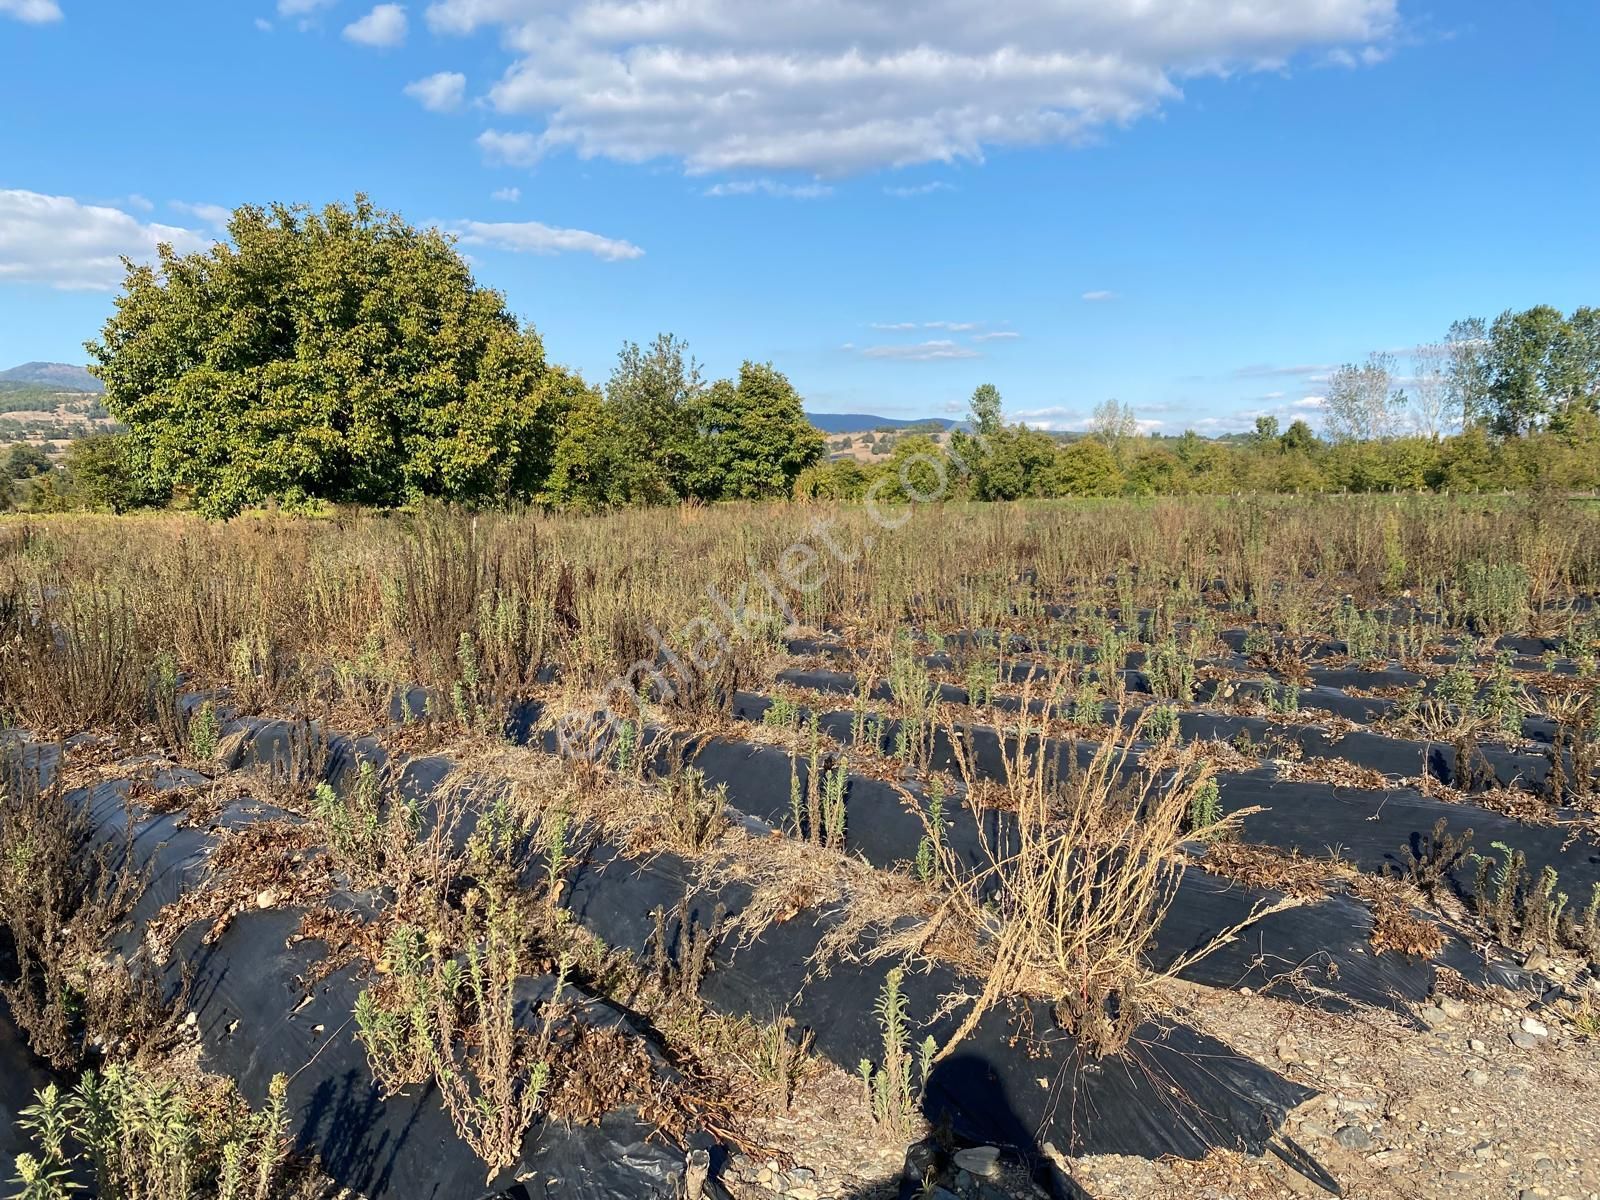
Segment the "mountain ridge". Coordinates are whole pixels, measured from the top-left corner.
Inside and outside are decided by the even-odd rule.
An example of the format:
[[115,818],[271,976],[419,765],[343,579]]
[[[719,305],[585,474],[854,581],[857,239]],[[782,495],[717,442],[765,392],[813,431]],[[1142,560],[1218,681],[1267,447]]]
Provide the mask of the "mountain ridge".
[[867,414],[829,413],[815,413],[807,412],[806,417],[813,426],[825,434],[840,434],[866,432],[882,429],[901,429],[915,425],[936,424],[945,431],[961,422],[953,419],[929,417],[919,418],[891,418]]
[[69,391],[100,393],[104,390],[103,385],[82,366],[55,362],[33,361],[0,372],[0,382],[39,385]]

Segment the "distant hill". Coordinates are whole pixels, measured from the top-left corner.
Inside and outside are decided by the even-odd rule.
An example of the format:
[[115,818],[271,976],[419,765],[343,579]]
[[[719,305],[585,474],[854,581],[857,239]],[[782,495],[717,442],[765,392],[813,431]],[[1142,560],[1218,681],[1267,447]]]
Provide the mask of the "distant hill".
[[946,430],[959,423],[955,420],[940,418],[897,419],[865,414],[807,413],[807,418],[815,428],[826,434],[837,434],[863,432],[890,428],[897,429],[921,425],[935,425]]
[[101,393],[104,386],[84,368],[68,364],[47,362],[29,362],[13,368],[0,372],[0,383],[35,385],[69,391]]

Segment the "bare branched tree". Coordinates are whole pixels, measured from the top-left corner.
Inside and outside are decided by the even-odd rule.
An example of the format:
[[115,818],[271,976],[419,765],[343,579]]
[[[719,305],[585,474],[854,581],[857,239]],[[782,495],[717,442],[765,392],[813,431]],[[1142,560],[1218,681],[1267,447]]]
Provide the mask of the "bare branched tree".
[[1405,393],[1395,388],[1395,360],[1392,354],[1374,351],[1363,364],[1346,364],[1334,372],[1329,380],[1324,409],[1326,433],[1334,441],[1357,441],[1374,440],[1392,436],[1408,401]]
[[1410,354],[1411,374],[1409,391],[1411,425],[1415,432],[1424,437],[1439,438],[1458,422],[1459,414],[1452,400],[1450,369],[1451,349],[1447,343],[1431,343],[1417,346]]
[[1124,444],[1139,433],[1133,407],[1115,399],[1108,399],[1095,407],[1091,421],[1091,432],[1102,440],[1120,457]]
[[1483,318],[1474,317],[1453,322],[1443,343],[1447,353],[1448,399],[1453,414],[1465,428],[1483,421],[1487,415],[1492,372],[1488,360],[1488,328]]

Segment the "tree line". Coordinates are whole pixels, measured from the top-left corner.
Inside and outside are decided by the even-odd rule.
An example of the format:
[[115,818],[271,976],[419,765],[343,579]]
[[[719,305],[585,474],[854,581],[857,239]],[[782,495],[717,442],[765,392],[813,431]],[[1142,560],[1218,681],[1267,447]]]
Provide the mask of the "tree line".
[[665,335],[648,348],[627,345],[603,391],[547,360],[540,335],[511,314],[501,293],[479,286],[449,238],[434,229],[418,230],[359,196],[353,205],[240,207],[228,223],[230,242],[182,256],[163,246],[157,266],[127,264],[124,285],[100,338],[86,345],[109,412],[129,430],[113,442],[75,450],[79,486],[125,497],[125,507],[182,492],[206,515],[225,517],[270,500],[295,510],[321,502],[393,506],[430,498],[467,504],[535,503],[571,507],[788,496],[798,473],[823,457],[824,440],[805,418],[797,390],[770,364],[745,362],[736,379],[707,382],[681,342]]
[[1402,373],[1392,352],[1374,352],[1361,364],[1344,364],[1330,376],[1325,401],[1325,428],[1334,441],[1378,440],[1410,433],[1431,438],[1478,427],[1499,438],[1523,436],[1547,430],[1561,432],[1594,415],[1600,399],[1600,308],[1582,306],[1569,315],[1545,304],[1520,311],[1505,311],[1491,323],[1476,317],[1453,322],[1444,340],[1416,347],[1409,353],[1409,373]]
[[178,494],[204,514],[223,518],[268,501],[294,510],[325,502],[388,506],[432,498],[473,505],[529,503],[568,509],[782,497],[855,499],[950,455],[960,464],[941,493],[978,499],[1193,492],[1527,488],[1544,484],[1580,488],[1600,486],[1600,309],[1564,314],[1548,306],[1455,324],[1439,344],[1415,348],[1407,375],[1384,353],[1334,371],[1328,382],[1323,436],[1299,420],[1283,431],[1263,417],[1252,434],[1226,439],[1142,435],[1127,405],[1102,404],[1088,435],[1066,438],[1003,421],[999,391],[986,384],[973,396],[970,422],[940,444],[927,435],[902,436],[880,463],[825,462],[825,439],[808,421],[792,383],[769,363],[744,362],[736,378],[708,381],[683,342],[666,333],[647,346],[626,344],[603,387],[547,360],[540,335],[509,312],[501,293],[478,285],[448,236],[417,229],[358,195],[353,205],[241,207],[230,218],[229,241],[183,256],[164,246],[155,267],[131,264],[100,338],[86,345],[109,412],[128,432],[80,439],[67,452],[66,488],[47,476],[31,482],[36,507],[130,508],[165,503]]

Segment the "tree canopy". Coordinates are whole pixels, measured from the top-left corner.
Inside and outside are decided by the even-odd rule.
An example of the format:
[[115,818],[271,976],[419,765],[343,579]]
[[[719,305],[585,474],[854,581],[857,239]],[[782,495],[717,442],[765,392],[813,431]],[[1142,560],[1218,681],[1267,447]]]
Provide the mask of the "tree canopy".
[[543,385],[547,373],[541,339],[509,314],[500,293],[478,286],[450,239],[436,230],[418,230],[358,196],[353,205],[240,207],[228,222],[229,241],[182,257],[163,245],[157,267],[127,264],[123,290],[99,340],[88,344],[93,373],[105,384],[107,410],[130,428],[130,460],[153,488],[189,488],[200,511],[223,517],[270,498],[293,505],[315,500],[384,504],[424,497],[476,502],[533,497],[543,484],[551,461],[557,412]]

